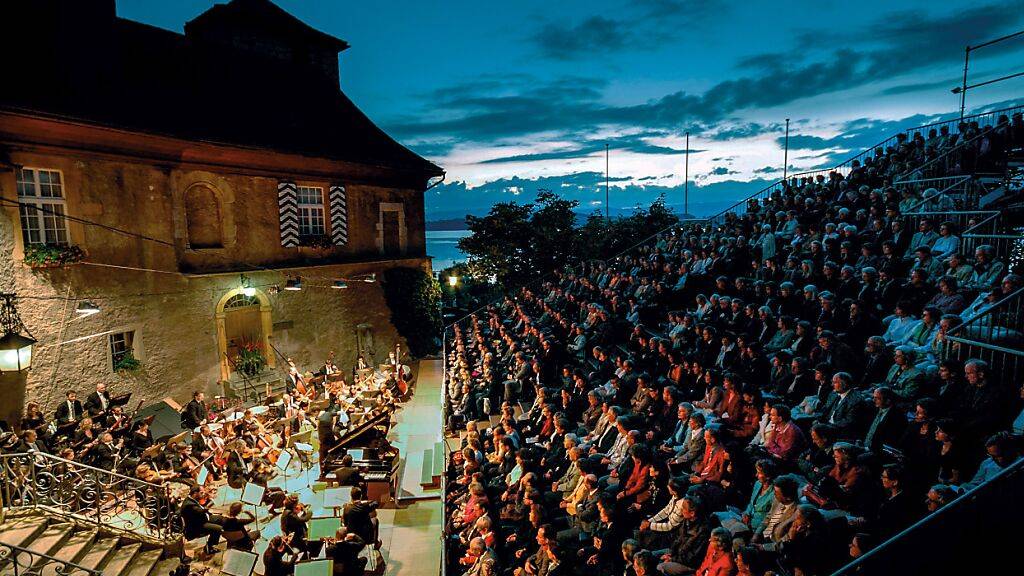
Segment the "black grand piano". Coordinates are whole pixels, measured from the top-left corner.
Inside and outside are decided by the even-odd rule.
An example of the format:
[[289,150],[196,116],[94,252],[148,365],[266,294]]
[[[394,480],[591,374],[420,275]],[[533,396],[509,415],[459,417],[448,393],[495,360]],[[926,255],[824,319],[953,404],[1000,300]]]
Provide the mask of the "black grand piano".
[[393,498],[397,487],[396,480],[399,463],[399,450],[391,445],[387,438],[391,423],[392,408],[378,408],[363,416],[353,419],[353,423],[320,464],[320,481],[331,484],[337,481],[333,471],[341,466],[341,458],[351,452],[353,456],[353,466],[359,469],[367,485],[366,498],[380,501],[383,505]]

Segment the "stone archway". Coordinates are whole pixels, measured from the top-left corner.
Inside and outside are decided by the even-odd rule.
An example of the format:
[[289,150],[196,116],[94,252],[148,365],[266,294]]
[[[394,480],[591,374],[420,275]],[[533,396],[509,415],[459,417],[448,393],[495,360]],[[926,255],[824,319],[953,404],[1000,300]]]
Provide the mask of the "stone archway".
[[266,294],[259,290],[254,290],[253,295],[246,295],[243,288],[235,288],[225,293],[217,303],[215,314],[217,331],[218,357],[221,379],[226,380],[230,377],[232,369],[227,357],[233,345],[233,339],[250,331],[261,343],[268,366],[272,368],[276,365],[275,356],[270,345],[273,324],[271,304]]

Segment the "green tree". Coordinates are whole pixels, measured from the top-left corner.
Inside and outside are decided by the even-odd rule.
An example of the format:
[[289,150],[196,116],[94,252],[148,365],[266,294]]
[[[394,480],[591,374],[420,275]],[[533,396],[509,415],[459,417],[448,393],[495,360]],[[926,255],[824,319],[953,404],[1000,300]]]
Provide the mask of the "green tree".
[[458,244],[461,251],[469,257],[467,264],[472,274],[479,278],[494,278],[503,284],[513,278],[521,277],[531,272],[529,257],[532,251],[530,245],[530,215],[533,208],[533,204],[519,204],[515,202],[504,202],[493,205],[487,215],[482,217],[467,215],[466,223],[472,234],[459,240]]
[[384,295],[391,312],[392,323],[400,334],[405,338],[411,354],[416,357],[420,357],[435,353],[441,348],[439,338],[442,328],[440,305],[440,288],[434,278],[419,268],[398,267],[386,270],[383,274],[383,285]]

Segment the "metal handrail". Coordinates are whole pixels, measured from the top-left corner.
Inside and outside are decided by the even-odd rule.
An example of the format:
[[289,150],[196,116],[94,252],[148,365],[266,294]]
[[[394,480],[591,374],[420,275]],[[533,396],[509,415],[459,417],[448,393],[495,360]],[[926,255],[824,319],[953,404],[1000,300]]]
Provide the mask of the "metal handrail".
[[996,302],[991,306],[974,314],[946,333],[946,336],[953,336],[958,332],[964,330],[972,322],[989,314],[1000,306],[1008,304],[1013,299],[1019,297],[1024,293],[1024,288],[1021,288]]
[[0,564],[9,561],[13,564],[9,570],[16,576],[23,574],[38,575],[49,573],[48,567],[53,566],[53,575],[58,576],[101,576],[101,571],[85,567],[69,560],[55,557],[45,553],[0,541]]
[[953,188],[962,184],[970,180],[970,176],[960,175],[961,176],[928,178],[898,182],[893,185],[898,188],[900,185],[919,184],[932,181],[953,179],[954,182],[943,188],[937,189],[936,193],[923,197],[915,204],[908,209],[909,214],[932,200],[944,194]]
[[[940,154],[931,160],[909,171],[899,175],[894,178],[894,183],[901,183],[906,176],[915,172],[922,171],[922,172],[930,166],[940,161],[946,159],[951,155],[962,150],[984,137],[989,135],[989,131],[982,131],[971,139],[961,141],[948,150]],[[1000,128],[999,123],[989,126],[992,130],[996,130]]]
[[883,554],[899,540],[911,532],[928,525],[940,525],[953,511],[974,502],[978,494],[990,489],[995,485],[1002,482],[1007,478],[1024,470],[1024,456],[998,472],[994,477],[965,492],[948,504],[921,519],[899,532],[866,553],[850,562],[833,573],[832,576],[841,576],[849,574],[871,573],[860,571],[877,557]]

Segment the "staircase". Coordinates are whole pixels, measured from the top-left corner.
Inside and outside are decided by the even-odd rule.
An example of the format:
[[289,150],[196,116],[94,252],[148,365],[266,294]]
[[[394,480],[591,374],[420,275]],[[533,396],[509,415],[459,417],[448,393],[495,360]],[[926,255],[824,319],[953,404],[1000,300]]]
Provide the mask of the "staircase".
[[166,576],[180,564],[178,557],[166,553],[164,548],[155,544],[140,542],[129,537],[108,532],[94,526],[55,518],[28,510],[5,515],[0,527],[0,575],[36,574],[41,576],[56,575],[91,576]]
[[224,393],[230,398],[238,398],[252,400],[263,398],[266,394],[268,385],[272,396],[283,392],[285,388],[285,382],[278,370],[268,369],[252,377],[244,377],[239,373],[233,371],[227,382]]

